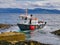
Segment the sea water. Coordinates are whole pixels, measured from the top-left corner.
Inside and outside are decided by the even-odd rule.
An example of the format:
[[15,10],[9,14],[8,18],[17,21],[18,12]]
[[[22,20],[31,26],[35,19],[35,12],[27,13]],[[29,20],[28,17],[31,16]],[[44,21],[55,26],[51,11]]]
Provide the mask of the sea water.
[[[35,17],[40,18],[38,19],[46,22],[47,22],[47,25],[42,29],[37,30],[35,31],[31,34],[31,38],[29,39],[34,40],[42,43],[55,45],[60,45],[60,37],[59,37],[55,35],[50,33],[50,32],[55,31],[59,29],[60,29],[60,14],[33,14],[33,16],[37,16]],[[22,15],[19,13],[0,13],[0,23],[3,24],[17,24],[18,22],[19,15]],[[4,32],[15,31],[20,32],[21,31],[17,25],[13,26],[8,29],[1,30],[0,28],[0,32]]]

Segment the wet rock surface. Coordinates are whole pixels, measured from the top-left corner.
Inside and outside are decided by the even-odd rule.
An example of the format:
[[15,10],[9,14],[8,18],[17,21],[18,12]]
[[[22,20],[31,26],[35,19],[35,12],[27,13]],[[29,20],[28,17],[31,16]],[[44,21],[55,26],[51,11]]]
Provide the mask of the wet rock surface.
[[34,41],[26,41],[28,40],[24,41],[19,41],[14,43],[3,40],[1,42],[0,40],[0,45],[48,45],[50,44],[45,44]]
[[53,32],[50,33],[60,36],[60,29],[58,30],[57,30]]
[[13,25],[9,24],[0,24],[0,29],[7,29],[11,27]]

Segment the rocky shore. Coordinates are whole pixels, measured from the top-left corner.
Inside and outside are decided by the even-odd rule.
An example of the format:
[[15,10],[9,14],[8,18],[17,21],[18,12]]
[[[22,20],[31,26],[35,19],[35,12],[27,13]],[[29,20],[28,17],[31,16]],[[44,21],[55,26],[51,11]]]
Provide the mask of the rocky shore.
[[11,27],[13,25],[9,24],[0,24],[0,29],[7,29]]
[[53,32],[50,33],[60,36],[60,29],[58,30],[57,30]]
[[48,44],[44,44],[34,41],[26,41],[28,40],[24,41],[20,41],[13,43],[3,40],[1,42],[0,40],[0,45],[50,45]]

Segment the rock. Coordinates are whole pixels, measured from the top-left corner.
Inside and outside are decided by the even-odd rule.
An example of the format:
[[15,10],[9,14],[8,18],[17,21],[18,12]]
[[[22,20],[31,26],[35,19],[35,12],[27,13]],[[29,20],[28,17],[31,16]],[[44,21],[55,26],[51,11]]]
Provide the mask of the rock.
[[52,34],[59,35],[60,37],[60,29],[58,30],[57,30],[53,32],[51,32]]
[[0,43],[2,45],[6,44],[7,45],[50,45],[48,44],[44,44],[34,41],[19,41],[14,43],[7,41],[4,40],[0,41]]
[[0,24],[0,29],[7,29],[11,27],[11,25],[9,24]]
[[15,43],[15,45],[48,45],[50,44],[45,44],[35,41],[17,41],[19,42]]

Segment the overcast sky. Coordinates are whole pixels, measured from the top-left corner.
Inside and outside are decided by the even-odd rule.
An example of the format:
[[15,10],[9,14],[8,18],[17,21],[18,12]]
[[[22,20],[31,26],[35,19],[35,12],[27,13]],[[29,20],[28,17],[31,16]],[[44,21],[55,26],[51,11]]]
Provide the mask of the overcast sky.
[[39,8],[52,9],[56,9],[60,10],[60,0],[0,0],[0,8],[32,8],[30,9]]

